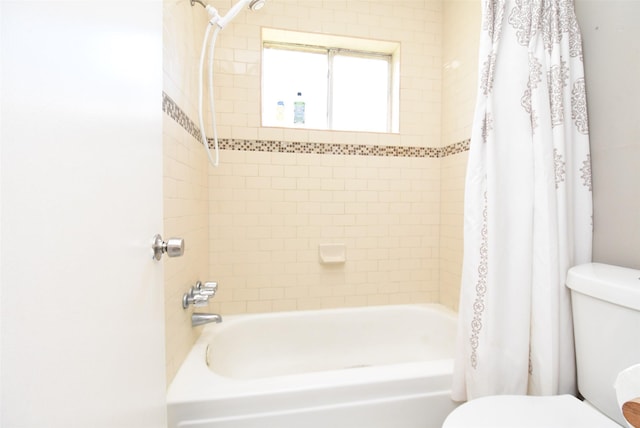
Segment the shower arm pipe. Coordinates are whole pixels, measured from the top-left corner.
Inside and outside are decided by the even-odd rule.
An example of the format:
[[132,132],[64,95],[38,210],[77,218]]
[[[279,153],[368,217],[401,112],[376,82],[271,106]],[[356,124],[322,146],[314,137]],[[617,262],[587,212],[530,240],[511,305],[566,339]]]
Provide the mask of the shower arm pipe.
[[205,3],[201,0],[190,0],[191,6],[194,6],[196,2],[197,3],[201,5],[205,8],[207,7],[206,3]]

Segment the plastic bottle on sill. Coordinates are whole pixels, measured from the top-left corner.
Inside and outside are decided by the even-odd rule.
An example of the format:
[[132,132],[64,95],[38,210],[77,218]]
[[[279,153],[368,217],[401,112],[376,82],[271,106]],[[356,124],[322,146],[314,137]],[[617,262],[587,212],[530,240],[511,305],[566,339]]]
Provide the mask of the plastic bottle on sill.
[[284,120],[285,108],[284,101],[279,101],[277,102],[276,113],[276,121],[278,125],[282,125],[284,124]]
[[298,92],[295,100],[293,104],[294,114],[293,121],[294,125],[300,126],[305,124],[305,103],[302,97],[301,92]]

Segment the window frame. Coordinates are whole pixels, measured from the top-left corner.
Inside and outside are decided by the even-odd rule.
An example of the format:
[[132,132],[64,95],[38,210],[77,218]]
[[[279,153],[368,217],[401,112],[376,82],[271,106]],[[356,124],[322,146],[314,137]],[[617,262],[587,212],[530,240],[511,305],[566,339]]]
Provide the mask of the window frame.
[[[263,28],[263,35],[261,47],[261,53],[266,49],[275,49],[326,54],[328,67],[326,84],[327,92],[327,117],[325,130],[332,131],[367,132],[398,133],[399,114],[399,43],[347,37],[294,32],[286,30],[279,30]],[[386,125],[383,131],[373,131],[362,129],[333,129],[333,61],[336,55],[385,60],[388,68],[386,106]],[[261,113],[264,106],[261,101]],[[301,40],[301,43],[292,40]]]

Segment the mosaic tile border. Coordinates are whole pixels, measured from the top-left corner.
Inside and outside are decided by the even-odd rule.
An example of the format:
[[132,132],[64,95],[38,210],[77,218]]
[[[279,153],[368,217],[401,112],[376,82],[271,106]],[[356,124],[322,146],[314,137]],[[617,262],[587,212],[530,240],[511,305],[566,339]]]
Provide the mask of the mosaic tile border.
[[[320,154],[343,155],[376,156],[396,157],[439,158],[464,152],[469,150],[470,140],[468,139],[442,148],[402,146],[324,143],[276,141],[234,139],[218,139],[220,150],[286,153]],[[212,149],[214,144],[210,140],[209,144]]]
[[[237,139],[218,139],[220,150],[289,153],[347,155],[372,156],[431,158],[440,158],[465,152],[469,150],[470,140],[468,139],[443,147],[424,147],[400,146],[324,143]],[[199,128],[169,96],[163,92],[163,112],[173,119],[200,143],[202,137]],[[212,140],[208,143],[212,147]]]
[[199,142],[201,143],[202,137],[199,126],[194,123],[182,109],[178,106],[176,102],[163,91],[162,96],[162,111],[174,120]]

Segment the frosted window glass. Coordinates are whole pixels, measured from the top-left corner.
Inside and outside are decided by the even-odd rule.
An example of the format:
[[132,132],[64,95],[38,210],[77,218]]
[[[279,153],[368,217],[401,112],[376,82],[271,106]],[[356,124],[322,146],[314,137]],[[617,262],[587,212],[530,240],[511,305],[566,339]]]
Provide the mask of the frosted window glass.
[[326,53],[320,53],[264,48],[263,53],[262,115],[262,122],[264,126],[272,126],[293,127],[293,103],[297,98],[297,93],[301,93],[301,97],[305,104],[305,125],[295,125],[306,128],[327,129],[327,86],[328,58]]
[[[268,126],[377,132],[398,132],[391,130],[391,73],[392,55],[379,52],[370,52],[310,45],[282,43],[265,43],[263,50],[262,83],[262,126]],[[304,124],[294,120],[294,102],[299,100],[304,102]]]
[[388,128],[389,63],[386,59],[366,58],[352,56],[336,55],[333,59],[333,94],[332,117],[332,129],[339,130],[358,130],[363,131],[386,132]]

